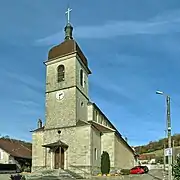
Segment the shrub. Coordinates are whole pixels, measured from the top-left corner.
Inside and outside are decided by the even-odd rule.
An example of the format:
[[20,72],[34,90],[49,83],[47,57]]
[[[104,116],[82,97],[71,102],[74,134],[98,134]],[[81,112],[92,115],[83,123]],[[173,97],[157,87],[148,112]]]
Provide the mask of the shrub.
[[29,165],[28,167],[24,167],[24,172],[31,172],[31,169]]
[[11,175],[10,178],[12,180],[25,180],[25,177],[19,174],[15,175]]
[[176,165],[175,163],[172,168],[173,172],[174,179],[176,180],[180,180],[180,156],[178,156],[177,159]]
[[101,156],[101,173],[103,174],[107,174],[105,175],[109,174],[110,170],[110,160],[108,152],[104,151],[103,152]]
[[21,180],[26,180],[25,176],[22,176]]
[[130,170],[128,169],[122,169],[121,172],[122,175],[129,175],[130,174]]

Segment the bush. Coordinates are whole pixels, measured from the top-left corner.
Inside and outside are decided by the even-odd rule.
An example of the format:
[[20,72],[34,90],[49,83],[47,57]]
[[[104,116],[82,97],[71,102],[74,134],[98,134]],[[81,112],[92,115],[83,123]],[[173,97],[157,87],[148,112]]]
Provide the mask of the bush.
[[130,174],[130,170],[128,169],[122,169],[121,172],[122,175],[129,175]]
[[152,162],[151,165],[156,165],[158,163]]
[[108,152],[104,151],[103,150],[103,154],[101,156],[101,173],[103,174],[107,174],[105,175],[109,174],[110,170],[110,160]]
[[24,167],[24,172],[31,172],[31,169],[29,165],[28,167]]
[[155,159],[157,164],[158,163],[163,164],[164,162],[164,160],[162,156],[157,156]]
[[180,180],[180,156],[178,156],[177,159],[176,165],[175,163],[172,168],[173,174],[175,180]]
[[15,175],[11,175],[10,178],[12,180],[25,180],[25,177],[19,174]]

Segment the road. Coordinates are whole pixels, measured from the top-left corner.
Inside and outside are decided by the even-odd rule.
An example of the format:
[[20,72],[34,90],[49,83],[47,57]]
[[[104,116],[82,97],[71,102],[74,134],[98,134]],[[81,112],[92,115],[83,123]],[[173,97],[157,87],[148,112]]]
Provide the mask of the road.
[[[125,177],[124,180],[163,180],[164,176],[163,172],[164,171],[160,170],[156,169],[158,170],[150,170],[149,173],[145,174],[137,175],[130,175],[129,177]],[[167,180],[167,174],[165,178],[164,180]]]

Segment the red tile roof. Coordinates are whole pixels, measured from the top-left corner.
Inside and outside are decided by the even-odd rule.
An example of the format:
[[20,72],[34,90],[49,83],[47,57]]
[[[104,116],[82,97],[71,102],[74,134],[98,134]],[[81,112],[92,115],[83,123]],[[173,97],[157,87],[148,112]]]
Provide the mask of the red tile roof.
[[142,154],[139,156],[139,160],[147,160],[154,159],[156,157],[155,154]]
[[17,140],[14,140],[1,138],[0,141],[0,148],[8,153],[12,156],[14,157],[18,157],[22,158],[31,159],[32,157],[32,150],[27,147],[24,145],[23,144],[23,143]]

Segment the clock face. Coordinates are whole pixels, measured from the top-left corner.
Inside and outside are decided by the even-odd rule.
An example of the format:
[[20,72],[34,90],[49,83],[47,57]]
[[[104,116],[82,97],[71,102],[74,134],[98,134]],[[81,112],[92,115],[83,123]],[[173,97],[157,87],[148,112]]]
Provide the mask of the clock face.
[[58,100],[62,100],[64,97],[64,92],[62,91],[60,91],[56,93],[56,99]]

